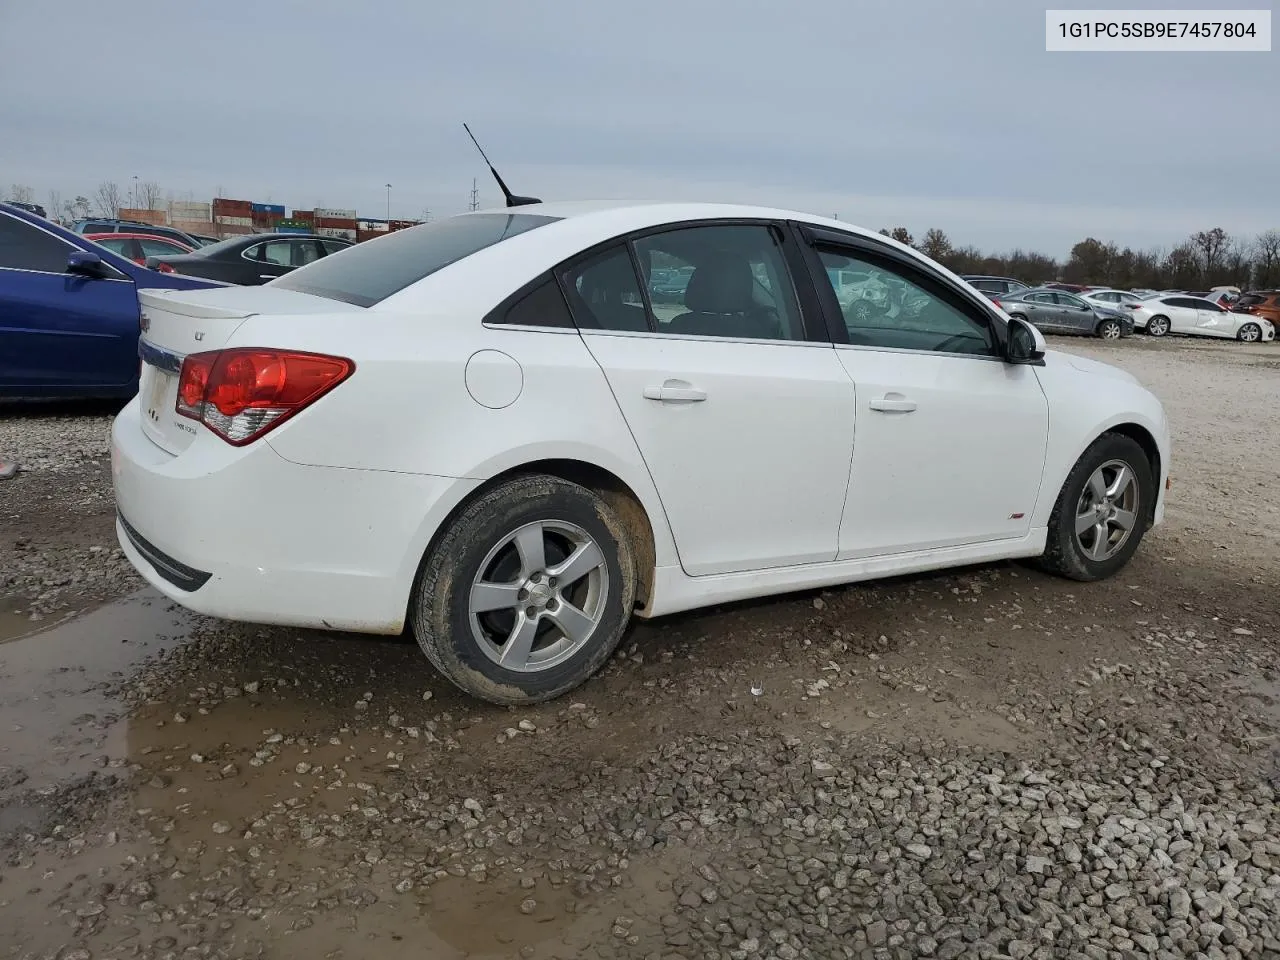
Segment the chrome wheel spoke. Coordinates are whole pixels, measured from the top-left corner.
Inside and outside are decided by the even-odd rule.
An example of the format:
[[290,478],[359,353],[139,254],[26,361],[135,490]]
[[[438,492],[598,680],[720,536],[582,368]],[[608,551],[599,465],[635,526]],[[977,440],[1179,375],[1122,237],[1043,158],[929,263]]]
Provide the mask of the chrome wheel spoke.
[[527,666],[536,636],[538,624],[537,618],[529,618],[522,612],[517,615],[515,626],[502,648],[499,663],[505,667],[518,670]]
[[604,564],[604,557],[597,545],[592,540],[577,547],[571,555],[562,563],[548,570],[549,575],[555,577],[561,589],[576,582]]
[[1093,495],[1093,501],[1095,504],[1102,501],[1107,496],[1107,490],[1104,477],[1100,468],[1091,475],[1087,486]]
[[1136,515],[1131,511],[1121,509],[1117,509],[1113,514],[1110,521],[1123,530],[1128,531],[1134,528],[1136,520]]
[[514,543],[520,559],[521,567],[521,578],[527,578],[534,573],[544,570],[546,565],[545,552],[544,531],[541,524],[531,524],[518,532],[514,538]]
[[473,613],[482,613],[515,608],[519,602],[518,594],[521,588],[519,583],[496,583],[481,581],[473,585],[470,597],[470,605]]
[[546,616],[554,622],[569,640],[575,643],[580,643],[584,641],[590,636],[596,625],[596,621],[580,609],[562,599],[554,610],[549,609]]
[[1083,535],[1097,523],[1097,515],[1092,509],[1085,513],[1076,515],[1075,530],[1078,535]]
[[[1128,487],[1134,480],[1133,471],[1126,465],[1122,465],[1118,470],[1112,484],[1106,489],[1105,494],[1107,498],[1114,501],[1122,497]],[[1101,470],[1096,475],[1101,477]]]
[[1106,558],[1109,547],[1109,528],[1106,522],[1101,522],[1094,525],[1093,530],[1094,535],[1092,543],[1088,550],[1089,557],[1096,561]]

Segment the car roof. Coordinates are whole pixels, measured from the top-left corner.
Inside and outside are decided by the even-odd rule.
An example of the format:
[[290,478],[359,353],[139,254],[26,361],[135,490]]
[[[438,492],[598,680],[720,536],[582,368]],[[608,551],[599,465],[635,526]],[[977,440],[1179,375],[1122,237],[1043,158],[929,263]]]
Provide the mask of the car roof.
[[103,232],[91,231],[82,235],[91,239],[99,237],[106,238],[130,238],[156,240],[179,243],[180,241],[173,237],[156,235],[145,231],[129,231]]

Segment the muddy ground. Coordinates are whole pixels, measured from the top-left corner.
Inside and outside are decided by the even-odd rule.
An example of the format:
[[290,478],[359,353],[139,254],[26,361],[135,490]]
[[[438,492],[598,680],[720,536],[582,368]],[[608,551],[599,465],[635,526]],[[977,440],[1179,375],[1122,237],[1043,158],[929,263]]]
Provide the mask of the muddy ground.
[[794,596],[638,624],[609,668],[574,695],[538,708],[510,712],[470,702],[434,676],[412,642],[220,623],[183,612],[141,585],[115,551],[106,438],[109,409],[0,412],[0,455],[18,456],[28,468],[0,488],[0,959],[138,957],[603,957],[1280,957],[1280,504],[1279,346],[1136,338],[1115,344],[1063,339],[1053,345],[1126,367],[1162,396],[1174,427],[1175,457],[1167,519],[1115,580],[1083,586],[1011,563]]

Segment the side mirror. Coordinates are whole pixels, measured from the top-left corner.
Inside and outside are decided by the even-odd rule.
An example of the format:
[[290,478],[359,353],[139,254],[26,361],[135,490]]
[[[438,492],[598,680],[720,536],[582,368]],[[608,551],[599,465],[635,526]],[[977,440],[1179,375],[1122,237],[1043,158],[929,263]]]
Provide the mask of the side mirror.
[[91,252],[76,250],[69,255],[67,265],[67,272],[94,278],[101,278],[107,275],[106,266],[99,255]]
[[1040,331],[1028,322],[1016,317],[1011,317],[1008,322],[1008,333],[1005,358],[1007,362],[1015,364],[1042,364],[1047,345]]

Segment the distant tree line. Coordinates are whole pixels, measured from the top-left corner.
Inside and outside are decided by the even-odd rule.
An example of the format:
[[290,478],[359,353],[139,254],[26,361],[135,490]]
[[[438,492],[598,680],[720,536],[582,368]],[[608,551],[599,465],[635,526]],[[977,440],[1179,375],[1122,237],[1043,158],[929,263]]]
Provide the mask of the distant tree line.
[[1090,237],[1075,244],[1065,263],[1043,254],[1018,249],[1003,255],[985,253],[973,246],[957,247],[941,229],[930,228],[918,243],[904,226],[879,231],[883,234],[917,249],[958,274],[986,274],[1010,277],[1034,284],[1050,281],[1112,286],[1123,289],[1208,289],[1215,286],[1232,285],[1244,288],[1271,288],[1280,286],[1280,229],[1267,230],[1250,240],[1232,237],[1221,226],[1197,232],[1171,249],[1134,250]]

